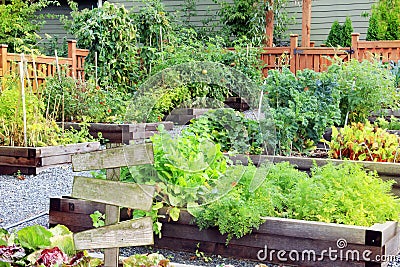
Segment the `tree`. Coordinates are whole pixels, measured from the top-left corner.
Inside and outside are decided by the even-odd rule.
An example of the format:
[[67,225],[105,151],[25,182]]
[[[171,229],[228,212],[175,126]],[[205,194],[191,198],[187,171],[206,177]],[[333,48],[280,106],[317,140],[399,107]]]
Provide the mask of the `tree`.
[[367,40],[400,40],[400,0],[380,0],[372,6],[370,19],[369,22],[369,27],[367,33]]

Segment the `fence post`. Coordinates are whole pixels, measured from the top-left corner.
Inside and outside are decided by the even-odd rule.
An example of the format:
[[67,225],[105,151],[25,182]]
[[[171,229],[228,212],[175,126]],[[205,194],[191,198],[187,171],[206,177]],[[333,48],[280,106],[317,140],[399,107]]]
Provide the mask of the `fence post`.
[[7,72],[7,49],[8,45],[2,44],[0,44],[0,68],[1,72],[0,73],[0,77],[3,77]]
[[352,33],[352,45],[351,49],[355,52],[353,54],[355,59],[359,60],[359,54],[358,50],[359,46],[359,41],[360,33]]
[[77,65],[76,48],[76,40],[68,40],[68,58],[72,59],[71,60],[71,65],[72,63],[71,70],[71,76],[75,78],[77,78],[77,71],[76,69]]
[[296,68],[297,60],[295,51],[298,46],[298,34],[291,34],[290,37],[290,68],[291,72],[295,74],[296,72]]

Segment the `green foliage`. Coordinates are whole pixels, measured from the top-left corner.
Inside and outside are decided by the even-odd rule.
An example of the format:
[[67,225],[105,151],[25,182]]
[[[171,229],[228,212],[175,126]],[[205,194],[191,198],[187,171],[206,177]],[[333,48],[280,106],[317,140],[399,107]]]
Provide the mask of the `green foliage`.
[[39,225],[38,225],[26,227],[17,232],[18,240],[20,245],[29,249],[34,250],[35,250],[47,247],[51,245],[50,239],[53,235],[50,231]]
[[265,37],[265,13],[269,7],[266,1],[250,0],[234,0],[232,4],[225,1],[215,1],[221,6],[217,13],[220,17],[221,24],[223,25],[227,38],[233,37],[238,38],[245,36],[255,45],[258,46],[262,44]]
[[340,100],[341,122],[343,126],[346,122],[363,122],[370,115],[371,111],[377,111],[385,107],[390,107],[394,105],[396,97],[396,89],[394,85],[394,78],[389,69],[384,67],[378,60],[364,60],[360,62],[357,60],[353,59],[346,62],[338,60],[334,61],[327,71],[328,75],[332,75],[337,82],[340,93]]
[[24,143],[23,118],[23,112],[21,92],[19,85],[19,81],[18,77],[7,77],[3,79],[4,90],[0,92],[0,145],[13,146],[31,146],[36,147],[52,145],[56,145],[95,141],[89,134],[87,126],[82,125],[81,130],[64,130],[59,127],[53,119],[45,115],[45,106],[43,97],[39,99],[29,88],[26,88],[25,98],[27,130],[27,144]]
[[86,75],[94,77],[96,72],[95,65],[95,55],[97,52],[97,75],[100,85],[105,88],[116,89],[123,92],[132,92],[140,76],[137,40],[138,39],[136,26],[135,22],[127,10],[122,6],[117,6],[106,1],[101,8],[87,9],[79,11],[75,3],[69,2],[72,9],[71,16],[71,20],[64,18],[63,20],[69,33],[73,34],[76,38],[79,46],[91,50],[85,61]]
[[369,22],[369,27],[367,33],[367,40],[373,41],[374,40],[400,40],[400,0],[379,0],[378,2],[373,4],[371,11],[371,16]]
[[270,166],[266,169],[260,168],[260,174],[266,177],[263,183],[254,191],[250,189],[252,173],[258,170],[253,166],[247,167],[245,174],[239,182],[235,185],[231,191],[220,199],[207,205],[188,210],[195,216],[195,220],[201,229],[217,226],[222,234],[227,234],[227,243],[232,238],[239,238],[246,234],[250,233],[264,221],[263,217],[270,216],[353,225],[371,226],[375,223],[393,220],[400,221],[399,212],[400,204],[399,199],[390,193],[393,181],[383,181],[374,173],[365,171],[360,165],[347,163],[336,166],[330,163],[322,167],[314,167],[310,176],[306,173],[296,170],[290,163],[285,162]]
[[397,135],[388,133],[387,131],[366,121],[366,124],[358,123],[352,123],[351,126],[347,125],[340,129],[332,128],[332,138],[330,142],[328,142],[330,148],[329,153],[330,157],[334,158],[366,161],[387,162],[397,162],[400,160],[399,145],[400,140]]
[[392,115],[387,121],[384,117],[380,117],[378,118],[374,121],[374,125],[375,125],[381,128],[389,130],[400,130],[400,119]]
[[350,225],[372,226],[375,223],[388,221],[392,220],[399,221],[399,212],[400,204],[399,199],[391,194],[391,188],[394,182],[380,180],[376,173],[365,171],[360,165],[356,164],[347,163],[336,166],[330,163],[322,167],[314,167],[310,178],[300,180],[287,196],[290,200],[287,205],[287,211],[291,218],[317,221],[338,223]]
[[89,215],[92,220],[93,226],[96,228],[101,227],[105,225],[105,215],[98,211],[96,211]]
[[339,105],[339,94],[335,80],[326,73],[318,73],[311,70],[298,71],[296,77],[286,66],[282,71],[274,70],[270,70],[267,77],[264,90],[270,104],[270,110],[275,121],[276,132],[278,144],[277,151],[283,154],[289,154],[295,151],[304,153],[311,149],[320,139],[327,128],[339,122],[340,114],[338,109]]
[[343,25],[340,25],[339,21],[335,20],[332,25],[326,41],[327,46],[338,47],[351,47],[352,37],[351,35],[353,31],[351,18],[347,17]]
[[224,39],[229,44],[232,40],[236,40],[245,37],[254,46],[261,46],[265,41],[266,18],[265,14],[269,9],[273,9],[274,13],[274,43],[280,43],[285,38],[287,37],[286,32],[290,24],[294,23],[294,17],[290,17],[287,12],[288,0],[279,0],[273,1],[273,6],[269,6],[269,1],[247,0],[234,0],[233,3],[222,0],[214,0],[220,7],[217,13],[221,21],[216,26],[222,29],[217,33],[225,38]]
[[111,122],[120,121],[125,113],[125,101],[129,98],[129,94],[122,94],[114,90],[103,89],[95,85],[94,79],[88,79],[84,81],[75,79],[65,75],[61,75],[61,79],[58,77],[47,77],[43,92],[43,98],[47,100],[47,113],[53,118],[58,121],[63,121],[94,122]]
[[235,151],[239,153],[254,154],[261,154],[264,150],[264,139],[258,122],[244,117],[241,113],[229,108],[223,108],[221,109],[211,110],[200,117],[192,121],[188,128],[186,128],[183,134],[194,134],[197,136],[205,136],[215,143],[220,143],[222,151]]
[[[164,206],[163,202],[154,202],[150,211],[136,210],[133,211],[132,216],[133,219],[136,219],[148,216],[152,218],[153,224],[153,230],[154,234],[158,235],[159,238],[163,237],[162,236],[161,229],[162,231],[162,224],[163,223],[159,222],[159,218],[165,218],[165,216],[163,215],[159,215],[158,213],[160,209]],[[127,175],[125,178],[125,182],[128,182]],[[131,175],[129,179],[132,179]],[[179,216],[179,211],[178,213],[178,218]],[[174,209],[178,209],[176,208],[174,207]],[[175,221],[178,219],[174,220]]]
[[13,0],[8,5],[0,5],[0,44],[8,44],[8,51],[14,53],[22,53],[20,52],[28,53],[37,52],[37,44],[40,37],[37,33],[41,28],[43,24],[43,16],[38,16],[37,12],[51,4],[58,4],[58,2],[45,0],[33,1]]
[[[240,180],[233,187],[228,193],[216,201],[214,201],[207,205],[202,207],[193,208],[189,210],[195,217],[196,224],[202,229],[217,226],[221,234],[227,234],[227,243],[233,238],[239,238],[252,232],[252,230],[264,222],[261,216],[272,216],[276,215],[274,208],[274,201],[278,199],[278,191],[274,185],[267,182],[254,191],[250,191],[250,186],[256,172],[266,175],[267,169],[262,167],[258,169],[254,166],[246,167],[244,173]],[[243,168],[243,166],[231,166],[231,168]]]
[[374,41],[378,40],[379,23],[377,14],[375,13],[374,13],[370,16],[369,21],[369,25],[367,30],[366,39],[368,41]]

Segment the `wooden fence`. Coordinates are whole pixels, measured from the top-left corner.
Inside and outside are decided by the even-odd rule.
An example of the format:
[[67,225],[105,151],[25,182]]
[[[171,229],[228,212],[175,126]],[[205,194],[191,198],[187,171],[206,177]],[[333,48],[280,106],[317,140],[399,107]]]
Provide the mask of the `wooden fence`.
[[306,68],[319,72],[326,70],[331,63],[329,59],[336,55],[346,61],[347,61],[353,58],[360,60],[368,59],[369,60],[376,57],[383,62],[396,61],[400,60],[400,40],[390,41],[360,41],[359,39],[360,33],[352,33],[352,46],[344,48],[319,47],[315,47],[312,45],[309,47],[298,47],[298,35],[294,34],[290,36],[290,47],[267,47],[263,49],[261,56],[262,61],[265,65],[263,71],[264,75],[267,75],[268,70],[273,69],[280,68],[284,65],[288,65],[293,73]]
[[[48,56],[36,56],[11,53],[6,52],[8,45],[0,44],[0,78],[14,72],[18,74],[18,63],[22,60],[27,63],[27,72],[25,75],[28,77],[34,91],[43,83],[46,77],[57,75],[57,58]],[[79,78],[84,76],[84,64],[85,58],[88,54],[89,51],[85,49],[77,49],[75,40],[70,40],[68,43],[68,57],[66,58],[58,57],[58,64],[60,68],[60,72],[64,72],[73,77]]]

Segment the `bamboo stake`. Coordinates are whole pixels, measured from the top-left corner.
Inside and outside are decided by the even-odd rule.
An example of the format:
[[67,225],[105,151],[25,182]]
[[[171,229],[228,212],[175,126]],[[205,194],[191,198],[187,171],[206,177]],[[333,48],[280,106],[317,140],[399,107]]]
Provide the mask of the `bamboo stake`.
[[37,69],[34,55],[32,53],[32,59],[34,74],[34,79],[36,87],[38,98],[40,99],[39,85],[38,82]]
[[98,59],[97,50],[95,53],[95,84],[97,88],[98,82]]
[[26,114],[25,97],[24,78],[24,68],[22,60],[21,62],[19,62],[20,75],[21,87],[22,109],[23,107],[23,130],[24,142],[24,146],[27,146],[27,129]]
[[[64,128],[65,114],[64,103],[65,101],[64,90],[62,90],[62,114],[61,125],[63,135],[64,133]],[[56,49],[55,51],[56,65],[58,77],[59,79],[60,84],[61,82],[61,74],[60,69],[58,56],[57,51]]]

